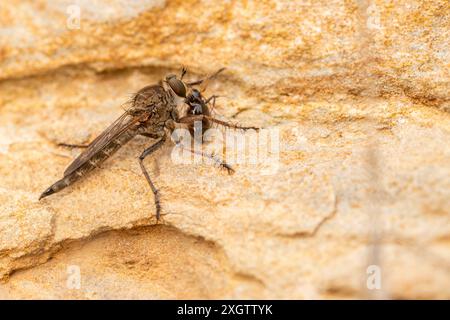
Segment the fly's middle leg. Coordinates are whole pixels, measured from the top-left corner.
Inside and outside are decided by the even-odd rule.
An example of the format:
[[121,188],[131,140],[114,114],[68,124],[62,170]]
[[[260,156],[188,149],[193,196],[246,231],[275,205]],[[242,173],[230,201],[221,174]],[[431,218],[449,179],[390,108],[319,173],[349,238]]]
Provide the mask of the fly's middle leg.
[[209,159],[213,161],[214,163],[215,164],[219,166],[219,168],[226,169],[228,173],[228,174],[232,175],[235,171],[231,166],[223,160],[219,158],[214,155],[208,154],[204,152],[183,147],[183,146],[179,141],[176,145],[181,148],[190,152],[194,154],[197,154],[201,156]]
[[164,143],[166,139],[165,135],[161,139],[151,146],[143,151],[141,155],[139,157],[139,163],[142,171],[154,195],[155,204],[156,210],[156,217],[158,221],[160,219],[161,207],[160,200],[159,191],[154,184],[151,179],[146,168],[145,167],[143,161],[146,157],[161,147]]
[[248,130],[252,129],[254,130],[258,130],[261,128],[250,126],[243,126],[220,120],[207,115],[194,115],[190,116],[186,116],[178,120],[179,123],[192,124],[198,121],[208,120],[212,122],[229,128],[243,130]]

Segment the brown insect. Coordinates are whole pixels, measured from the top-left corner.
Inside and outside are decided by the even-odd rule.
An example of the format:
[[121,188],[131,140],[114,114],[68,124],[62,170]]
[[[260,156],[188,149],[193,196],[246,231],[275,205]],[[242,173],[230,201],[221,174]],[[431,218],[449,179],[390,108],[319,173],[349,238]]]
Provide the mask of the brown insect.
[[[170,75],[158,84],[144,87],[135,94],[131,102],[131,107],[127,110],[94,140],[87,146],[82,145],[60,144],[69,147],[82,147],[86,148],[66,169],[62,178],[49,187],[40,195],[39,200],[57,192],[69,186],[107,159],[121,147],[137,135],[149,137],[158,140],[153,144],[144,150],[138,159],[142,171],[154,195],[156,210],[156,219],[160,218],[161,208],[159,192],[150,177],[143,162],[146,157],[161,147],[167,139],[167,135],[173,132],[176,124],[186,124],[192,127],[196,121],[208,123],[215,123],[227,127],[246,130],[254,127],[243,127],[216,119],[210,116],[208,104],[214,98],[204,99],[200,92],[193,87],[200,84],[209,78],[188,83],[181,80],[187,71],[183,69],[179,80],[176,75]],[[188,107],[187,115],[180,118],[178,113],[176,97],[183,98]],[[234,172],[231,167],[223,161],[213,156],[201,153],[201,155],[212,159],[221,167],[227,169],[229,173]],[[191,149],[192,153],[199,153]],[[222,69],[214,74],[215,75],[223,70]]]

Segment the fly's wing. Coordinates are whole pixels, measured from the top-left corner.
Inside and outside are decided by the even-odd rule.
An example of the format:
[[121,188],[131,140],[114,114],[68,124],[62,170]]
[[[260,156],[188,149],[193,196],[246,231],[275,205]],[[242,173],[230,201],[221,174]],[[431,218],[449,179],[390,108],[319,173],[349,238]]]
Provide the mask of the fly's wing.
[[128,129],[141,120],[142,116],[131,115],[129,112],[126,112],[117,119],[93,141],[89,145],[66,169],[64,173],[64,177],[68,176],[79,168],[85,163],[91,159],[95,154],[101,150],[108,144],[115,139],[128,130]]

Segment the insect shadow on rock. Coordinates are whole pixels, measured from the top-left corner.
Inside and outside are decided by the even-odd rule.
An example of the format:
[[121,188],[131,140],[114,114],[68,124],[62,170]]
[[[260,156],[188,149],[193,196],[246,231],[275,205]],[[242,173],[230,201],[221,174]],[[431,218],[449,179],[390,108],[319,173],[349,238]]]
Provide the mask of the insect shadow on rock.
[[[224,69],[219,70],[211,76],[194,82],[184,82],[183,78],[187,70],[183,68],[180,78],[175,75],[169,75],[158,84],[144,87],[135,94],[131,101],[131,107],[127,110],[88,145],[75,145],[63,143],[58,145],[69,147],[86,148],[65,170],[62,178],[48,188],[40,195],[39,200],[57,192],[71,185],[87,173],[96,168],[135,136],[140,135],[158,140],[142,152],[138,159],[142,171],[153,193],[156,210],[156,219],[160,219],[161,211],[160,194],[143,163],[146,157],[162,147],[167,139],[168,133],[171,134],[175,129],[176,124],[184,124],[193,129],[195,121],[205,122],[207,126],[213,123],[231,128],[246,130],[259,128],[253,127],[244,127],[214,118],[210,114],[209,103],[215,101],[216,96],[205,99],[195,86],[205,83]],[[232,168],[225,162],[211,155],[199,153],[203,156],[212,159],[222,168],[227,169],[229,173],[234,172]],[[182,99],[188,107],[187,115],[180,117],[177,108],[177,97]],[[189,150],[195,154],[199,151]]]

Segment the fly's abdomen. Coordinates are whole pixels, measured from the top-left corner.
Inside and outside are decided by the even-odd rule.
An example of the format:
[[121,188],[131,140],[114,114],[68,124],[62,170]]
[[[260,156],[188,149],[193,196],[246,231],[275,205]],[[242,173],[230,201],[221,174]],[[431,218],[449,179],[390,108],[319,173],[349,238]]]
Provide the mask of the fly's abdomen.
[[80,178],[97,167],[117,151],[122,146],[131,140],[137,134],[139,129],[138,128],[133,130],[129,130],[97,151],[92,157],[84,162],[81,166],[74,171],[66,175],[60,180],[59,180],[52,185],[45,191],[41,195],[39,199],[43,198],[59,191],[63,189],[72,184]]

